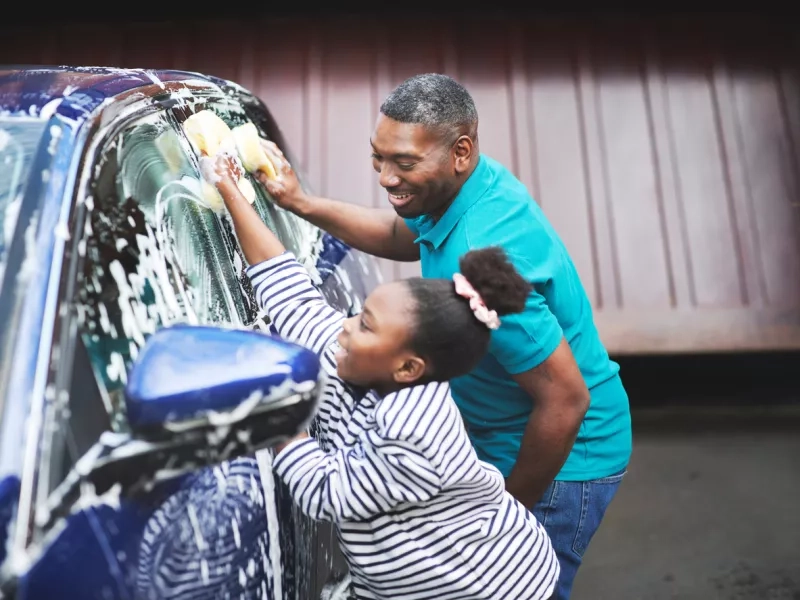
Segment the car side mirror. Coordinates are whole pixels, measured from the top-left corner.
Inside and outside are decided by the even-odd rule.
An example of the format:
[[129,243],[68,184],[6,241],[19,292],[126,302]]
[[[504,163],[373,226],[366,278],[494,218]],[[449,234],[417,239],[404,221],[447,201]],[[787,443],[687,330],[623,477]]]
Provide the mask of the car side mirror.
[[303,431],[315,415],[322,372],[317,355],[307,349],[264,332],[182,324],[161,329],[149,337],[129,372],[125,395],[129,432],[103,432],[100,438],[77,462],[57,491],[50,496],[48,510],[43,513],[39,525],[44,526],[73,505],[83,483],[91,483],[97,496],[117,486],[120,493],[147,491],[157,483],[176,478],[195,469],[252,453],[261,448],[274,445]]
[[310,421],[316,404],[321,364],[316,354],[300,346],[262,332],[206,326],[175,325],[161,330],[150,336],[129,373],[125,394],[128,424],[137,438],[156,441],[186,437],[193,440],[192,432],[201,434],[209,452],[222,451],[220,445],[231,432],[251,448],[269,445],[300,432]]

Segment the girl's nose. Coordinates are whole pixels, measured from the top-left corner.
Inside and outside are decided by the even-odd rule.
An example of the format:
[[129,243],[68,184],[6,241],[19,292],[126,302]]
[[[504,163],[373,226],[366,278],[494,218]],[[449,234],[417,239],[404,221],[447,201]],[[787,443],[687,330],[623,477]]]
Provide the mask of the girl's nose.
[[343,328],[344,332],[349,334],[352,328],[352,324],[353,320],[357,317],[352,317],[345,319],[343,322]]

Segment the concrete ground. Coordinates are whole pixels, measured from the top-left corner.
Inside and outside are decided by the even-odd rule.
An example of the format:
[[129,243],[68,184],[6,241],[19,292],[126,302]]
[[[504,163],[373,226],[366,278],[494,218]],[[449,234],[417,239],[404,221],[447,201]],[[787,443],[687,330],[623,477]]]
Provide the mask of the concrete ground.
[[[678,373],[637,373],[629,366],[623,365],[631,374],[629,389],[633,401],[634,451],[628,473],[589,548],[573,589],[573,600],[800,600],[800,405],[794,396],[799,395],[800,358],[790,370],[798,372],[776,383],[776,374],[762,371],[726,394],[719,384],[734,377],[738,365],[730,363],[708,382],[714,394],[706,390],[705,405],[697,406],[698,394],[681,397],[678,389],[661,394],[655,402],[645,402],[639,393],[647,388],[647,382],[674,380]],[[677,388],[689,389],[686,377],[677,377]]]

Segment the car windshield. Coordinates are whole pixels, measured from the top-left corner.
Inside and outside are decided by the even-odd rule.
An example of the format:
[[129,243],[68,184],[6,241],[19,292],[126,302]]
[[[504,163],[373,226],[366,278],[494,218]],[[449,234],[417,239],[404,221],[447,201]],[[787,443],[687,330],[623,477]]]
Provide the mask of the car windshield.
[[41,120],[22,117],[0,117],[0,288],[2,284],[8,250],[14,233],[19,209],[36,151],[47,122]]

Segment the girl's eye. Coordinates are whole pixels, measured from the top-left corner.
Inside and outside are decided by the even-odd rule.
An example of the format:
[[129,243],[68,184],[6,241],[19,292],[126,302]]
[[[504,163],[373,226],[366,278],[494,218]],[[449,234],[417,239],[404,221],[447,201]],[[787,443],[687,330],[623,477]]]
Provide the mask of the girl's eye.
[[364,322],[363,318],[359,317],[359,329],[362,331],[368,331],[369,329]]

